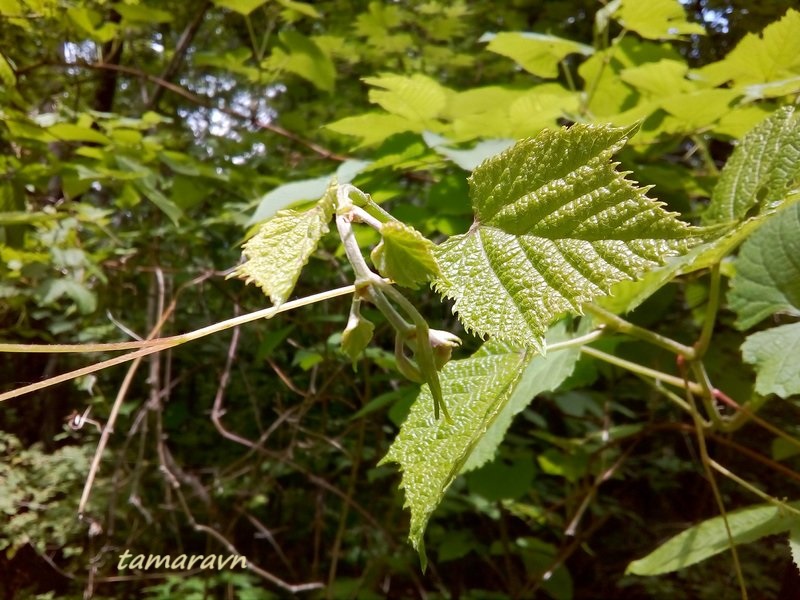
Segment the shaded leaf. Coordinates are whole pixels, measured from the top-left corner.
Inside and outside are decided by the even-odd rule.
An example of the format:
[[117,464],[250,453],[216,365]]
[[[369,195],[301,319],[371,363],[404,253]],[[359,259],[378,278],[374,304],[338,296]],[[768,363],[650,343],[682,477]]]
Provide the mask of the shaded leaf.
[[757,372],[755,390],[760,394],[765,395],[774,394],[786,398],[792,395],[800,393],[800,369],[798,369],[798,356],[800,356],[800,323],[795,323],[780,326],[748,336],[741,348],[744,361],[755,366]]
[[276,47],[267,62],[268,67],[275,69],[288,71],[305,79],[321,90],[333,92],[336,75],[336,69],[331,59],[312,39],[290,30],[284,30],[278,35],[283,47]]
[[567,311],[581,312],[582,304],[607,293],[614,282],[633,278],[662,263],[667,256],[682,253],[697,240],[698,231],[681,222],[618,171],[610,157],[623,146],[632,130],[606,126],[576,125],[568,129],[546,130],[536,137],[523,141],[477,168],[470,177],[470,194],[477,221],[468,233],[450,238],[437,248],[436,257],[444,277],[434,283],[442,295],[455,299],[454,309],[466,327],[480,335],[491,335],[516,344],[542,348],[542,338],[550,324]]
[[736,326],[740,329],[747,329],[776,312],[784,312],[800,317],[800,234],[800,204],[794,204],[772,217],[744,243],[736,261],[736,275],[732,278],[728,298],[730,306],[738,315]]
[[321,238],[329,229],[328,225],[332,217],[336,195],[336,186],[332,184],[314,207],[306,211],[282,210],[262,225],[256,235],[245,243],[242,250],[247,262],[239,266],[233,274],[257,285],[268,295],[275,306],[285,302],[293,290],[302,268],[315,250]]
[[[682,532],[669,540],[647,556],[631,563],[626,569],[626,573],[649,576],[673,572],[692,565],[729,549],[729,541],[723,518],[719,516],[703,522]],[[738,545],[753,542],[763,537],[787,531],[797,520],[796,516],[783,509],[772,504],[762,504],[727,513],[727,518],[734,544]],[[799,502],[789,504],[798,509]]]
[[372,338],[374,330],[374,324],[360,314],[360,299],[354,298],[346,327],[342,334],[341,341],[341,348],[344,353],[348,355],[354,364],[361,354],[368,346]]

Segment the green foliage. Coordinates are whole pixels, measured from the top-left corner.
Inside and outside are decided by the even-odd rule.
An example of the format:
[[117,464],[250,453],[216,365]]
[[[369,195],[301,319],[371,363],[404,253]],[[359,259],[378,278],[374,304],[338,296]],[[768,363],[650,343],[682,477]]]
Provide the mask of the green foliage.
[[328,224],[333,214],[336,190],[336,186],[331,185],[321,199],[311,208],[302,212],[291,210],[280,211],[261,226],[257,234],[244,245],[243,253],[247,261],[237,268],[235,275],[258,285],[276,306],[285,302],[291,293],[303,267],[315,250],[322,236],[328,232]]
[[[178,335],[173,348],[133,363],[129,376],[113,368],[1,404],[0,431],[8,443],[0,485],[9,524],[0,534],[0,591],[14,597],[81,597],[88,579],[98,597],[295,596],[371,598],[686,597],[711,600],[736,596],[729,559],[702,562],[655,577],[624,576],[623,567],[690,523],[720,515],[707,483],[713,475],[740,544],[784,518],[767,505],[750,528],[734,509],[752,503],[752,489],[790,498],[800,432],[787,409],[797,393],[797,197],[800,13],[780,2],[704,3],[635,0],[546,2],[217,0],[202,2],[0,1],[3,41],[0,57],[0,276],[1,396],[112,355],[97,343]],[[224,552],[234,547],[259,569],[247,574],[202,573],[162,581],[116,570],[118,548],[162,554]],[[778,598],[782,569],[794,569],[783,537],[766,536],[740,547],[735,569],[752,593]],[[64,437],[63,420],[91,405],[91,420],[110,432],[84,521],[74,517],[96,438],[92,422]],[[716,520],[663,560],[661,565],[727,549],[728,538]],[[263,310],[265,291],[276,305],[332,288],[312,297],[326,301],[219,335]],[[401,503],[411,508],[411,542],[443,565],[420,579]],[[88,343],[80,355],[32,352],[21,343]],[[473,337],[427,284],[432,278],[451,297]],[[261,290],[222,279],[232,271],[257,283]],[[349,318],[341,286],[356,283]],[[376,462],[399,462],[403,489],[398,492],[394,470]],[[340,236],[325,235],[332,217]],[[243,237],[247,262],[237,268]]]
[[382,238],[381,242],[373,249],[371,256],[373,263],[382,275],[405,287],[415,288],[431,279],[441,275],[438,265],[434,256],[434,244],[413,228],[396,221],[390,221],[381,225],[380,231]]
[[411,510],[410,540],[419,553],[423,568],[427,561],[424,547],[423,536],[427,522],[449,486],[461,470],[474,447],[499,415],[513,393],[522,370],[530,359],[527,351],[501,346],[495,348],[485,346],[470,358],[449,362],[441,372],[442,394],[449,399],[451,420],[437,419],[434,414],[432,396],[428,387],[424,386],[402,427],[400,433],[382,462],[397,462],[403,474],[401,486],[405,491],[407,505]]
[[[771,504],[760,504],[728,513],[726,519],[721,516],[715,517],[683,531],[643,558],[633,562],[627,567],[627,572],[638,575],[658,575],[684,568],[723,552],[729,548],[728,531],[725,524],[725,520],[736,545],[751,543],[766,536],[787,532],[797,520],[797,516],[785,508]],[[796,509],[799,503],[788,505]]]
[[540,349],[545,330],[566,310],[580,312],[582,304],[607,293],[612,283],[636,277],[672,254],[681,253],[698,240],[696,231],[677,220],[645,195],[647,190],[638,188],[617,171],[610,157],[621,148],[632,131],[618,128],[577,125],[557,132],[546,131],[534,139],[524,141],[478,167],[470,178],[470,193],[477,221],[468,233],[451,238],[438,247],[437,258],[444,276],[435,282],[439,292],[455,300],[454,308],[467,329],[481,335],[492,334],[503,340]]
[[767,222],[744,243],[736,261],[736,274],[731,280],[731,287],[728,297],[731,308],[739,315],[736,324],[740,329],[747,329],[757,324],[765,318],[778,312],[800,317],[800,264],[797,258],[800,254],[800,239],[796,234],[800,227],[800,204],[795,204],[779,212]]

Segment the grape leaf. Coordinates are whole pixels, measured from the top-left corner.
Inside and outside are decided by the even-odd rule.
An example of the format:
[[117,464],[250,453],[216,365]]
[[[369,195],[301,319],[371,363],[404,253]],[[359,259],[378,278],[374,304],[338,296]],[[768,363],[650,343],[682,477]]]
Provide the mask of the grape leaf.
[[381,275],[388,278],[405,287],[416,288],[430,279],[441,275],[440,271],[433,254],[434,244],[412,227],[398,221],[390,221],[381,226],[382,241],[373,250],[370,257]]
[[379,77],[369,77],[364,79],[365,83],[379,89],[372,89],[369,93],[370,101],[381,106],[388,112],[404,118],[410,121],[425,124],[436,118],[446,105],[446,90],[436,81],[423,75],[417,74],[410,77],[395,75],[387,75]]
[[771,218],[744,243],[736,262],[736,274],[731,280],[731,286],[728,296],[730,307],[739,315],[735,325],[740,329],[748,329],[776,312],[784,312],[800,317],[800,220],[800,204],[793,204]]
[[[666,574],[690,566],[729,549],[730,543],[722,516],[716,516],[684,531],[669,540],[644,558],[631,562],[625,573],[647,576]],[[738,545],[752,542],[766,536],[788,531],[798,518],[786,510],[772,504],[760,504],[728,513],[727,518],[734,544]],[[800,502],[789,503],[794,508],[800,507]]]
[[[488,428],[471,452],[461,471],[463,473],[480,467],[494,458],[496,451],[503,439],[514,417],[528,406],[536,395],[554,390],[571,374],[580,355],[580,347],[576,346],[553,353],[547,356],[535,355],[525,367],[513,392],[493,423]],[[548,331],[547,340],[548,344],[566,341],[569,337],[563,321]],[[479,356],[490,352],[493,347],[497,348],[498,342],[488,342],[473,356]]]
[[243,245],[243,254],[247,260],[231,274],[244,279],[249,283],[253,282],[260,287],[276,307],[286,301],[293,290],[302,268],[307,262],[323,235],[328,232],[328,224],[332,218],[336,196],[337,185],[333,183],[329,187],[324,196],[310,209],[303,212],[292,210],[282,210],[262,225],[256,234]]
[[529,358],[528,352],[501,347],[499,354],[481,350],[470,358],[448,362],[441,371],[440,378],[443,395],[447,398],[451,421],[435,418],[433,400],[428,386],[424,385],[405,422],[381,464],[392,462],[399,464],[402,472],[401,486],[405,491],[405,506],[411,509],[410,541],[419,554],[424,569],[426,562],[423,536],[428,520],[478,442],[509,400]]
[[610,157],[621,148],[634,130],[595,125],[575,125],[569,129],[549,130],[524,141],[477,167],[470,178],[470,194],[476,219],[469,233],[452,237],[437,247],[436,258],[444,276],[434,282],[439,293],[455,300],[454,308],[467,329],[482,335],[490,334],[511,343],[542,349],[542,338],[551,323],[568,310],[580,313],[582,304],[607,293],[613,283],[637,277],[646,270],[662,263],[667,256],[683,253],[698,240],[699,231],[679,221],[646,195],[647,188],[639,188],[617,171]]
[[800,322],[776,327],[748,336],[741,348],[744,361],[755,366],[757,371],[755,391],[763,395],[775,394],[784,398],[800,393],[800,371],[797,364],[797,358],[800,354]]
[[760,211],[772,209],[783,200],[800,179],[800,122],[792,107],[784,107],[774,113],[744,137],[727,162],[713,191],[711,202],[703,217],[708,224],[741,221],[753,209]]

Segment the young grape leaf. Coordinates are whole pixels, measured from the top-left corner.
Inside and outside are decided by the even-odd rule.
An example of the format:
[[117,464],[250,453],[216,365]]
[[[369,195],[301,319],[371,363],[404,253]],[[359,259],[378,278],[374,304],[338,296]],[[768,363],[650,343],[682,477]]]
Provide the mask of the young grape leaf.
[[[692,565],[729,549],[730,543],[723,518],[716,516],[684,531],[669,540],[644,558],[631,562],[625,573],[646,576],[653,576],[672,572]],[[788,531],[797,521],[797,517],[785,509],[771,504],[762,504],[727,513],[727,518],[734,544],[738,545],[752,542],[766,536]],[[794,502],[789,504],[794,508],[800,507],[800,502]]]
[[497,417],[510,398],[522,373],[530,359],[529,352],[499,346],[494,354],[487,348],[466,359],[449,361],[441,371],[440,378],[443,396],[447,398],[451,421],[435,418],[432,397],[428,386],[424,385],[398,435],[381,463],[394,462],[399,464],[402,472],[401,486],[405,491],[405,506],[411,509],[411,521],[409,539],[419,554],[424,569],[426,562],[423,536],[428,520],[449,486],[461,470],[472,450]]
[[347,325],[342,334],[341,343],[341,348],[343,352],[349,356],[354,365],[361,354],[368,346],[373,336],[374,328],[374,324],[360,314],[360,305],[361,301],[357,296],[353,301]]
[[243,251],[246,261],[236,269],[232,275],[245,279],[249,283],[253,282],[260,287],[276,306],[285,302],[293,290],[301,270],[315,250],[322,236],[329,231],[328,224],[333,216],[337,184],[333,182],[322,198],[310,209],[303,212],[292,210],[281,210],[263,224],[255,235],[243,245]]
[[706,223],[711,224],[741,221],[753,210],[759,212],[772,209],[781,203],[800,179],[800,120],[792,107],[784,107],[773,114],[743,138],[727,162],[713,191],[711,203],[703,216]]
[[390,221],[381,226],[382,241],[373,250],[371,254],[372,261],[382,276],[393,280],[398,284],[405,287],[416,288],[430,279],[441,275],[433,253],[435,245],[412,227],[398,221]]
[[744,361],[755,366],[757,372],[755,390],[761,395],[775,394],[784,398],[800,393],[800,371],[797,365],[797,358],[800,354],[800,322],[776,327],[748,336],[741,348]]
[[437,247],[436,257],[443,276],[434,282],[440,294],[455,299],[454,309],[467,329],[482,335],[491,335],[514,344],[542,348],[542,339],[550,324],[567,311],[581,312],[582,304],[607,293],[613,283],[638,277],[642,272],[663,263],[667,256],[680,254],[699,241],[700,230],[687,225],[646,196],[647,188],[639,188],[616,169],[611,156],[621,148],[634,130],[594,125],[575,125],[568,129],[546,130],[535,137],[523,141],[477,167],[470,178],[470,194],[476,219],[468,233],[450,238]]
[[739,315],[735,325],[742,330],[752,327],[765,318],[777,312],[784,312],[800,317],[800,223],[800,204],[794,204],[781,211],[770,219],[744,243],[736,261],[736,274],[731,280],[731,286],[728,296],[730,307]]

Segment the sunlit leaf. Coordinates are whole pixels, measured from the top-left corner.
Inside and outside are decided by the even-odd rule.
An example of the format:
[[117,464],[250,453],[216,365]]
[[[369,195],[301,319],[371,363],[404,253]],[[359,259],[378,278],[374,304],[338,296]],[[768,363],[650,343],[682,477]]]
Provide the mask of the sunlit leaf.
[[269,0],[213,0],[214,4],[217,6],[231,10],[240,14],[246,16],[253,12],[254,10],[267,3]]
[[702,25],[688,22],[686,18],[686,12],[679,0],[649,0],[645,2],[638,0],[623,0],[621,7],[612,16],[625,28],[634,31],[644,38],[651,39],[679,39],[684,36],[694,34],[705,35],[705,29]]
[[245,243],[243,250],[246,261],[235,270],[234,275],[256,284],[268,295],[275,306],[282,304],[289,298],[303,267],[308,261],[322,237],[329,229],[329,223],[333,214],[336,193],[333,184],[314,207],[303,212],[292,210],[282,210],[263,224],[256,235]]
[[637,278],[641,273],[662,263],[667,256],[684,253],[697,240],[698,232],[675,218],[615,168],[611,158],[624,144],[632,130],[604,126],[576,125],[568,129],[547,130],[535,138],[522,141],[474,170],[470,180],[470,195],[477,220],[468,233],[448,239],[437,248],[437,260],[444,276],[435,285],[444,296],[455,299],[454,309],[468,329],[480,335],[491,335],[516,344],[542,348],[542,339],[550,324],[567,311],[580,312],[582,304],[607,293],[611,285],[621,280]]
[[504,32],[497,34],[486,34],[479,39],[483,42],[489,42],[487,50],[512,59],[527,71],[542,78],[556,78],[559,74],[559,62],[564,59],[567,55],[575,53],[587,56],[593,53],[594,49],[590,46],[555,36],[546,34],[526,32]]
[[392,75],[365,78],[364,82],[378,89],[370,89],[369,96],[370,101],[379,105],[388,112],[399,116],[410,121],[425,124],[438,116],[445,106],[446,100],[446,94],[444,88],[436,81],[423,75],[416,74],[409,77],[404,76]]
[[712,85],[718,85],[731,80],[736,84],[756,84],[783,80],[800,75],[800,13],[790,8],[780,20],[769,25],[760,33],[748,33],[724,59],[710,64],[698,70],[697,75]]

